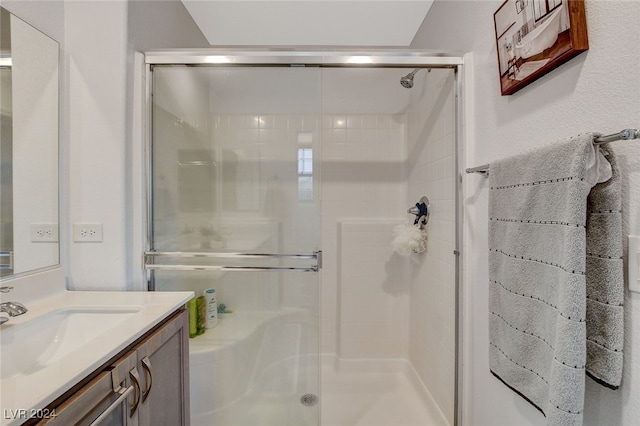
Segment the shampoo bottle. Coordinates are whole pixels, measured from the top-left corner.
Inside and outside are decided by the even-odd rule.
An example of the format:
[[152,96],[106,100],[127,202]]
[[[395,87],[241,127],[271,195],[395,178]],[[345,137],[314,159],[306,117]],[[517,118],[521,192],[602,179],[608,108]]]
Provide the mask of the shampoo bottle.
[[204,293],[206,305],[206,318],[205,325],[207,329],[212,328],[216,326],[218,321],[218,310],[215,289],[211,288],[206,289]]

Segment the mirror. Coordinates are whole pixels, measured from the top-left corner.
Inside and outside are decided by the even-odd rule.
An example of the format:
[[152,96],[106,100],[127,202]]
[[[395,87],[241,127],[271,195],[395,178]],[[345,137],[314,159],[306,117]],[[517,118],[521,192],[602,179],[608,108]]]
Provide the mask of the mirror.
[[59,48],[58,43],[9,12],[0,7],[0,224],[0,279],[4,280],[11,277],[59,264],[58,171],[59,78],[58,73]]

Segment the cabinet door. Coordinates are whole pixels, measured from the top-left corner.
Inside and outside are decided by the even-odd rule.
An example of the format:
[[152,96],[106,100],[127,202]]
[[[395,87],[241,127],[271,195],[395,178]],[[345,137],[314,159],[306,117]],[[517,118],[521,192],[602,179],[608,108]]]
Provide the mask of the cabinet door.
[[90,425],[100,417],[100,426],[134,426],[138,424],[137,417],[131,417],[132,405],[139,401],[140,394],[139,385],[133,378],[139,376],[136,370],[136,362],[137,358],[135,352],[129,352],[115,363],[105,369],[94,379],[75,393],[58,407],[47,409],[47,419],[41,421],[37,425],[59,426],[79,426]]
[[186,310],[181,310],[167,323],[147,338],[136,348],[138,363],[138,369],[141,375],[141,401],[138,413],[138,418],[140,426],[186,426],[190,424],[189,402],[188,331],[188,314]]

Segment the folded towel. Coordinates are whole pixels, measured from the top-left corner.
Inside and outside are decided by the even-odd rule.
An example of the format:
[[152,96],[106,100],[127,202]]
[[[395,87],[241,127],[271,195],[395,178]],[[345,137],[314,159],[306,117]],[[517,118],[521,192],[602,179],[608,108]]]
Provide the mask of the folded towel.
[[[507,159],[491,163],[489,202],[489,251],[490,366],[492,373],[543,412],[551,425],[580,425],[582,421],[586,359],[587,317],[586,265],[587,199],[592,186],[608,177],[602,154],[592,143],[593,135],[587,134]],[[596,369],[600,372],[608,370],[600,366]],[[600,364],[612,365],[616,363],[606,361]],[[595,359],[607,359],[598,355]]]

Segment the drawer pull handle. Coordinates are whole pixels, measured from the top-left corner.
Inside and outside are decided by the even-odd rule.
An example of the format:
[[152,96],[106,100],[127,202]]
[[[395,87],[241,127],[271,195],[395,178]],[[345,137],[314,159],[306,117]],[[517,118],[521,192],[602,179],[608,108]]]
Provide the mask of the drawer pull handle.
[[130,417],[133,417],[138,407],[140,400],[140,377],[138,372],[136,368],[130,370],[129,374],[133,382],[133,386],[135,387],[134,397],[134,401],[131,408],[130,413]]
[[143,404],[148,397],[152,387],[153,381],[152,369],[150,360],[148,355],[141,360],[142,366],[145,371],[145,374],[147,378],[146,383],[146,387],[142,394],[142,402]]
[[126,400],[130,393],[134,391],[134,386],[129,386],[128,388],[124,388],[117,384],[116,383],[117,372],[112,372],[114,383],[114,393],[119,394],[119,397],[102,412],[89,426],[97,426],[121,404]]

